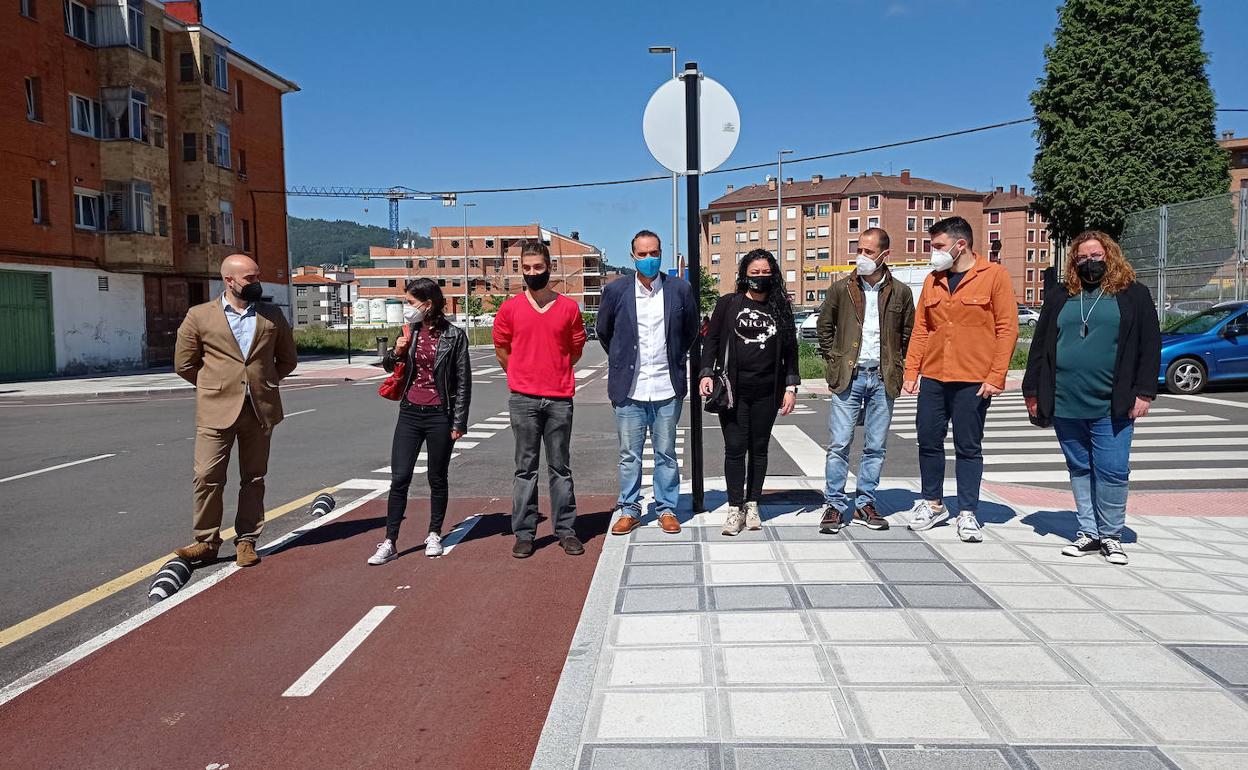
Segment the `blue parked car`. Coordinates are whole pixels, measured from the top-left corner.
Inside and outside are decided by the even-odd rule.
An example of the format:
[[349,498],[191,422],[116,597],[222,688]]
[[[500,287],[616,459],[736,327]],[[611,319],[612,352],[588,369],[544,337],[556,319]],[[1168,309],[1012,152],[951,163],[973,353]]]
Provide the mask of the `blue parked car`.
[[1209,384],[1237,380],[1248,380],[1248,301],[1222,303],[1197,314],[1181,319],[1163,330],[1159,382],[1174,394],[1197,394]]

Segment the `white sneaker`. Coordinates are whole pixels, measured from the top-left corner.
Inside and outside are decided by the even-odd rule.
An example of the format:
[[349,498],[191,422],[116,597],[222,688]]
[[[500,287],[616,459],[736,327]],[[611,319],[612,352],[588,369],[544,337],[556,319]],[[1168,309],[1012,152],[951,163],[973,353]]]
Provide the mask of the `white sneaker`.
[[723,529],[722,534],[726,536],[735,536],[743,529],[745,521],[745,516],[740,508],[729,506],[728,511]]
[[388,539],[378,545],[376,553],[368,559],[367,563],[374,566],[386,563],[397,557],[397,553],[392,541]]
[[1100,545],[1101,552],[1108,563],[1116,565],[1126,565],[1128,562],[1128,557],[1123,549],[1119,540],[1111,538],[1106,538],[1101,540]]
[[431,531],[425,541],[425,555],[428,557],[437,557],[442,555],[444,551],[440,535]]
[[972,511],[961,511],[957,517],[956,526],[957,532],[960,538],[963,542],[974,543],[982,542],[983,538],[982,532],[974,512]]
[[928,500],[918,500],[908,513],[909,521],[909,529],[916,531],[925,531],[947,520],[950,516],[947,508],[943,507],[935,509]]
[[756,531],[762,529],[761,519],[759,511],[759,504],[756,502],[747,502],[745,505],[745,528]]
[[1072,557],[1080,557],[1101,552],[1101,545],[1100,540],[1079,532],[1077,539],[1070,544],[1065,546],[1061,552],[1064,555]]

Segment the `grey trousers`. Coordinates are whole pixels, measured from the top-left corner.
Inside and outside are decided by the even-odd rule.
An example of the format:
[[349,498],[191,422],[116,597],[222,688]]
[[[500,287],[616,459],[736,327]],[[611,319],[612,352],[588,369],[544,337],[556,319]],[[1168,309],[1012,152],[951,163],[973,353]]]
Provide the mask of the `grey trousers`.
[[533,539],[536,534],[538,514],[538,468],[541,449],[544,442],[549,480],[552,521],[556,537],[573,536],[576,513],[575,493],[570,462],[570,444],[573,414],[572,399],[552,399],[512,393],[509,402],[510,419],[515,441],[515,472],[513,487],[512,530],[518,539]]

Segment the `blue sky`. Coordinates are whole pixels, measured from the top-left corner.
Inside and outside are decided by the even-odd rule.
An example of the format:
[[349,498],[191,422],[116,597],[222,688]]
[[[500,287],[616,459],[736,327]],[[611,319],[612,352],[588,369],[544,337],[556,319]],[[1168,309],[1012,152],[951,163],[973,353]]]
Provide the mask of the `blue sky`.
[[[676,45],[680,62],[692,60],[731,91],[741,110],[741,137],[727,166],[774,161],[777,148],[794,149],[798,157],[861,147],[1029,116],[1028,96],[1043,68],[1043,46],[1052,39],[1057,3],[1052,0],[809,0],[785,4],[783,17],[757,2],[680,3],[507,2],[205,0],[205,21],[245,53],[300,84],[303,90],[285,100],[287,178],[290,185],[390,186],[435,190],[486,188],[626,178],[664,173],[647,151],[641,131],[642,112],[652,91],[670,77],[670,57],[648,54],[649,45]],[[538,221],[601,246],[615,265],[626,261],[630,235],[644,226],[666,236],[670,232],[671,181],[594,189],[473,196],[472,223],[521,224]],[[1035,145],[1028,125],[827,161],[786,164],[785,177],[900,171],[977,189],[1013,184],[1028,186]],[[1202,0],[1202,23],[1218,107],[1248,107],[1247,3],[1242,0]],[[290,198],[290,214],[388,225],[385,201]],[[430,226],[463,225],[463,210],[429,202],[401,203],[401,223],[425,233]],[[725,185],[760,182],[766,171],[711,175],[702,183],[702,204],[724,193]],[[1222,114],[1217,127],[1248,136],[1248,113]]]

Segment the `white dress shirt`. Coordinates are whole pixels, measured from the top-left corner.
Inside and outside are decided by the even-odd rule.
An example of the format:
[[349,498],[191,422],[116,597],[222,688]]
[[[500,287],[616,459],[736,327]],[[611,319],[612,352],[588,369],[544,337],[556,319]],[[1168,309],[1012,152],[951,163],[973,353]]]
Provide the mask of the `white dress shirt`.
[[880,363],[880,351],[881,339],[880,318],[878,301],[881,289],[885,280],[881,278],[873,287],[867,280],[858,279],[863,290],[864,300],[864,314],[858,363],[859,367],[878,367]]
[[636,376],[629,397],[637,401],[662,401],[675,397],[668,360],[666,345],[663,280],[660,274],[653,281],[648,290],[638,277],[634,279],[634,293],[636,306],[638,343]]
[[230,304],[224,293],[221,299],[227,320],[244,359],[248,358],[252,345],[256,328],[256,303],[250,303],[245,310],[241,313]]

